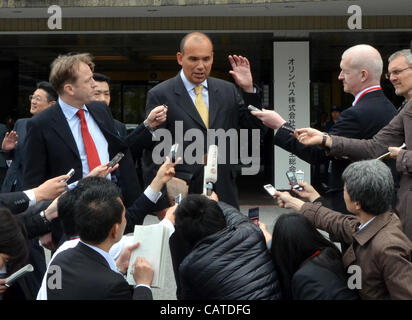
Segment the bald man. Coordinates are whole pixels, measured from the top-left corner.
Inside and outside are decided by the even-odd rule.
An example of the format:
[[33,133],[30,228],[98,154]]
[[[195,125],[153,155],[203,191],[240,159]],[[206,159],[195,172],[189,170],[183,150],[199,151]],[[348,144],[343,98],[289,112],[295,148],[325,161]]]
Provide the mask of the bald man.
[[[396,114],[396,110],[392,103],[385,97],[380,86],[380,80],[383,68],[383,63],[380,53],[371,46],[362,44],[351,47],[343,53],[340,64],[341,72],[337,78],[343,82],[344,92],[351,94],[355,98],[351,106],[343,111],[339,119],[328,134],[360,139],[369,139],[388,123]],[[329,171],[329,190],[325,197],[329,206],[336,211],[348,213],[343,197],[343,184],[341,176],[345,168],[349,165],[350,161],[327,156],[324,150],[316,146],[304,146],[286,130],[281,127],[287,122],[275,112],[267,110],[259,113],[253,112],[264,124],[273,129],[279,129],[275,136],[275,144],[292,153],[312,164],[330,160]]]
[[[187,141],[187,136],[180,149],[184,151],[195,141],[201,145],[202,153],[199,158],[203,159],[203,154],[207,152],[206,138],[208,129],[222,129],[226,132],[230,129],[263,127],[257,119],[251,115],[247,108],[249,104],[259,107],[261,103],[259,94],[255,93],[252,76],[248,59],[238,55],[228,56],[232,68],[229,72],[240,89],[230,82],[210,77],[213,61],[213,45],[209,37],[202,33],[194,32],[184,36],[180,44],[180,50],[177,54],[177,62],[183,68],[175,77],[159,84],[149,91],[146,106],[146,114],[159,104],[166,104],[168,108],[167,119],[163,127],[169,130],[175,143],[175,139],[179,132],[175,125],[183,124],[182,132],[198,133],[197,137],[190,136],[191,141]],[[220,200],[238,208],[238,197],[235,179],[237,173],[236,165],[229,163],[230,148],[237,150],[237,142],[226,143],[226,149],[219,149],[219,156],[226,153],[226,164],[218,164],[218,177],[214,189]],[[176,165],[176,176],[186,181],[189,187],[189,193],[202,193],[204,171],[201,163],[190,164],[187,151],[182,164]]]

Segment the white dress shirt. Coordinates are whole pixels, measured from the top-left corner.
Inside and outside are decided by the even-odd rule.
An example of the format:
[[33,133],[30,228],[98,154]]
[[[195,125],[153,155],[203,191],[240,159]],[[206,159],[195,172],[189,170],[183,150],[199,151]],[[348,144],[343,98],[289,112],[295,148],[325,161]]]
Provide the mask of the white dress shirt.
[[[81,125],[80,118],[76,115],[79,109],[71,106],[67,104],[59,97],[58,101],[67,121],[76,144],[80,157],[82,165],[82,177],[86,177],[90,170],[88,165],[87,156],[81,132]],[[92,138],[97,149],[101,164],[109,162],[108,142],[106,140],[102,132],[96,122],[90,114],[85,105],[81,108],[83,109],[89,132]],[[106,178],[110,180],[111,178],[110,173]]]

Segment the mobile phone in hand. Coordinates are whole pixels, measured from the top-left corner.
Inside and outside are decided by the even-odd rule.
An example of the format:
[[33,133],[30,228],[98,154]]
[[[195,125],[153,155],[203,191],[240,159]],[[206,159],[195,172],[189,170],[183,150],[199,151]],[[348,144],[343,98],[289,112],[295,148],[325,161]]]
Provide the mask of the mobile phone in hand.
[[298,183],[295,173],[296,172],[291,171],[287,171],[286,173],[287,179],[288,177],[289,182],[293,189],[300,191],[304,190],[303,189]]
[[66,174],[70,176],[69,177],[60,181],[61,182],[66,182],[74,175],[75,171],[73,168]]
[[252,105],[249,105],[248,108],[248,110],[253,111],[259,111],[257,112],[263,111],[257,108]]
[[114,158],[109,162],[108,167],[110,167],[110,168],[115,166],[124,156],[125,155],[121,152],[117,153],[119,154],[116,154]]
[[259,207],[253,207],[255,208],[250,208],[248,212],[248,216],[250,220],[257,225],[258,225],[259,217]]
[[183,198],[181,193],[177,195],[174,200],[175,204],[180,204],[181,200],[182,202],[182,198]]
[[169,156],[171,163],[177,162],[176,161],[177,156],[177,152],[179,145],[180,144],[175,144],[173,145],[172,145],[169,155]]
[[267,191],[269,195],[273,197],[275,195],[276,189],[272,186],[274,185],[268,184],[264,185],[263,188]]

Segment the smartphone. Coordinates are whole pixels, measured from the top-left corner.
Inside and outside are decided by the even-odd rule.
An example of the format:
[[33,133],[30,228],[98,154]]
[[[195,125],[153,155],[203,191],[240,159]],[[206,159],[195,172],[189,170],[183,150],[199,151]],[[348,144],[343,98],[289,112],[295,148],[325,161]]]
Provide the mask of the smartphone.
[[263,186],[266,191],[267,191],[269,195],[273,197],[275,194],[276,190],[271,184],[267,184]]
[[253,111],[261,111],[261,110],[257,108],[252,105],[249,105],[248,108],[248,110]]
[[114,167],[124,156],[125,155],[121,152],[119,152],[119,153],[115,155],[113,159],[109,162],[108,167]]
[[287,171],[286,174],[287,177],[293,189],[301,191],[304,189],[300,186],[299,186],[295,173],[291,171]]
[[66,182],[74,175],[75,171],[73,168],[66,174],[70,176],[69,177],[60,181],[61,182]]
[[250,220],[257,225],[258,225],[259,217],[259,207],[254,207],[256,208],[250,208],[248,212],[248,216]]
[[165,104],[162,105],[167,109],[168,109],[168,106]]
[[169,156],[171,163],[177,162],[176,161],[177,156],[177,152],[179,145],[180,144],[175,144],[173,145],[172,145],[169,155]]
[[175,204],[180,204],[180,203],[182,200],[182,194],[178,194],[175,198],[174,200]]
[[7,278],[6,279],[5,286],[8,287],[15,281],[28,273],[33,271],[34,269],[32,265],[30,264],[28,264],[11,275]]

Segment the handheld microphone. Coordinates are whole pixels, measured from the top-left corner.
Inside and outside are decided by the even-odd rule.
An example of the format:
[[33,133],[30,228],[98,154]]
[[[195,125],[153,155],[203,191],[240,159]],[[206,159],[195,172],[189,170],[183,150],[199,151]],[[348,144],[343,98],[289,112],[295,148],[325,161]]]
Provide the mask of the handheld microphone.
[[213,184],[216,183],[217,179],[218,153],[218,149],[217,145],[210,145],[209,148],[207,158],[207,163],[205,167],[204,168],[204,177],[203,194],[209,196],[211,195],[213,188]]
[[6,279],[5,286],[8,287],[15,281],[21,277],[25,275],[29,272],[32,272],[34,269],[32,265],[31,264],[27,264],[27,265],[17,271],[11,275],[7,278]]

